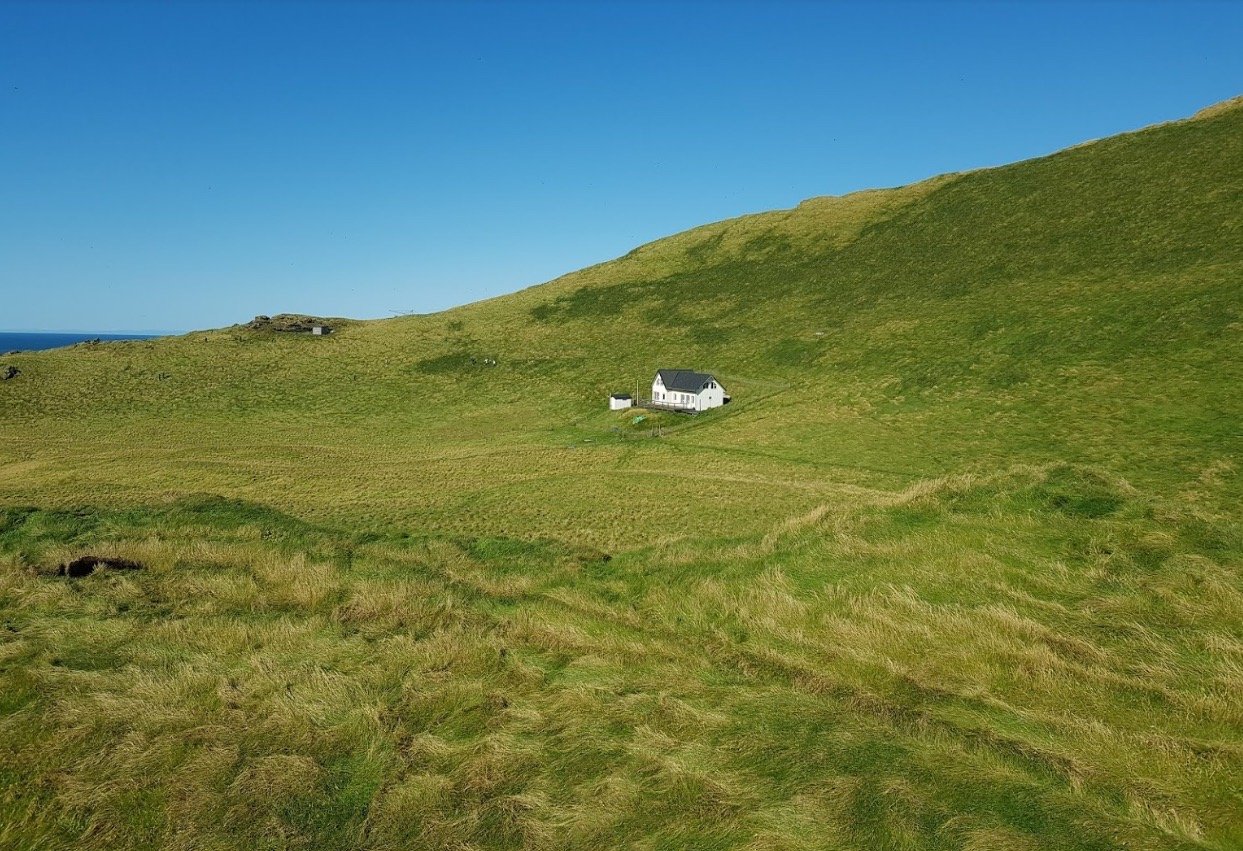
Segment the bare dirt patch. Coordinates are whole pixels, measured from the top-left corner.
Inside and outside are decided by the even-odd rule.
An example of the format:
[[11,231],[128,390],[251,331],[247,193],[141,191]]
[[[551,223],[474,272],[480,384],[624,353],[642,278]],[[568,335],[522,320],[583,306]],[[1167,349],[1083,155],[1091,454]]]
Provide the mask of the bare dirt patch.
[[80,578],[91,575],[97,570],[103,570],[134,571],[143,569],[143,565],[136,561],[119,558],[88,555],[80,557],[60,566],[57,571],[58,575],[70,578]]

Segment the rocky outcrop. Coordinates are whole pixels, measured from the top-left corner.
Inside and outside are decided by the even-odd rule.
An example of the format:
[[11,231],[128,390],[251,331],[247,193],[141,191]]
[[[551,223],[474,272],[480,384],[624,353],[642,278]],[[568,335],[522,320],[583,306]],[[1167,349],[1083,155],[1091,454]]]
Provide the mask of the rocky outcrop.
[[327,329],[331,327],[331,323],[324,318],[306,315],[294,314],[279,314],[275,316],[259,315],[244,326],[248,329],[298,333],[311,333],[314,326],[321,326]]

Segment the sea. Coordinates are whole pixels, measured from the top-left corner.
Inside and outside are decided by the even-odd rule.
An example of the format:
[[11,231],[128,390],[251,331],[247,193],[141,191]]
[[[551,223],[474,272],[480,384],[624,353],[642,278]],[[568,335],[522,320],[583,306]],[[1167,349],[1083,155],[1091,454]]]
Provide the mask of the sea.
[[16,351],[35,351],[62,347],[89,340],[108,341],[150,339],[159,335],[122,334],[10,332],[0,332],[0,354]]

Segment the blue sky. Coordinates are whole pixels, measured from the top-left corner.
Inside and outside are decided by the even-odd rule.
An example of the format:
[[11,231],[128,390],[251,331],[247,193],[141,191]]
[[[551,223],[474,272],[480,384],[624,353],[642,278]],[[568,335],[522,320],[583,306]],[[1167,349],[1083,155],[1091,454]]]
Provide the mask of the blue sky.
[[431,311],[521,288],[623,253],[638,244],[709,221],[794,204],[806,197],[907,183],[942,172],[1005,163],[1196,111],[1243,91],[1243,4],[1235,3],[582,3],[10,3],[0,4],[0,330],[182,330],[219,326],[281,311],[368,317]]

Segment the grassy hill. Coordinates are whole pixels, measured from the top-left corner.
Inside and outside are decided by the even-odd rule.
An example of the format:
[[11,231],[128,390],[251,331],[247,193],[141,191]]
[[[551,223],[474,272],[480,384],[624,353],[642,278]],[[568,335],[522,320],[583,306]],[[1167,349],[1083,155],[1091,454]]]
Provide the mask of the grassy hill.
[[[0,389],[0,847],[365,848],[1231,848],[1243,845],[1243,479],[1243,104],[1234,101],[1193,117],[1013,165],[831,199],[697,228],[530,290],[433,315],[341,324],[324,339],[237,326],[151,341],[102,344],[0,358],[22,372]],[[606,393],[641,388],[659,366],[713,370],[736,401],[701,417],[644,420],[603,410]],[[137,560],[144,568],[68,580],[56,568],[84,554]]]

